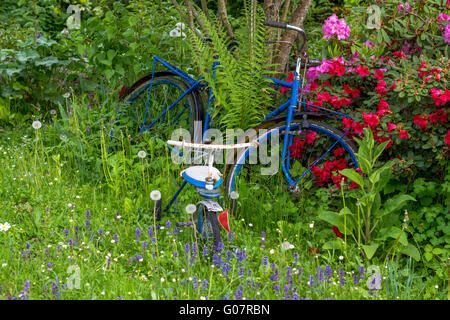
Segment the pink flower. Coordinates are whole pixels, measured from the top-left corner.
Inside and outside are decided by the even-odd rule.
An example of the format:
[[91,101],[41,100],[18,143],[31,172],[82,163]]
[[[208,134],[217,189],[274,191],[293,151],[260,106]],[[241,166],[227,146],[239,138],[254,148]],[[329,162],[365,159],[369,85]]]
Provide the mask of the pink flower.
[[316,138],[317,133],[313,131],[310,131],[305,137],[307,145],[308,144],[313,144]]
[[400,139],[407,139],[409,138],[408,133],[406,130],[400,130],[399,135]]
[[379,119],[377,115],[372,113],[368,113],[363,112],[363,120],[366,125],[373,128],[377,126],[379,122]]
[[346,23],[344,19],[339,20],[335,13],[333,14],[324,21],[324,24],[322,28],[324,36],[323,38],[325,39],[329,39],[330,38],[334,35],[336,35],[339,40],[345,40],[349,38],[350,34],[350,28]]
[[447,24],[445,27],[444,36],[443,34],[445,42],[446,43],[450,43],[450,24]]
[[397,128],[398,127],[394,124],[389,122],[387,122],[387,126],[388,132],[389,132]]

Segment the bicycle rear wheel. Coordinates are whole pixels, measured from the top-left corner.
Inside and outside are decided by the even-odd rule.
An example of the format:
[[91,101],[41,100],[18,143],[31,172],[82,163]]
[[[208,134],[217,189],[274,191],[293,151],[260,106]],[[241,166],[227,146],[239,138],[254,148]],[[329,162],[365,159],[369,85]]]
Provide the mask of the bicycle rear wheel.
[[[333,193],[339,191],[342,178],[338,171],[347,168],[357,168],[358,164],[355,155],[357,149],[347,137],[343,136],[342,132],[324,123],[313,121],[304,122],[299,119],[294,119],[291,125],[290,130],[286,133],[286,122],[271,123],[257,127],[255,133],[248,140],[257,139],[261,146],[257,148],[250,148],[237,155],[234,164],[227,166],[226,179],[226,192],[229,196],[233,191],[239,192],[239,200],[230,200],[231,209],[234,214],[239,204],[245,217],[249,217],[262,211],[270,211],[281,215],[283,220],[287,218],[293,220],[300,210],[299,202],[302,198],[310,201],[317,196],[317,191],[321,188],[326,188]],[[287,135],[287,149],[285,169],[295,181],[304,174],[297,184],[298,188],[296,193],[288,193],[288,184],[282,168],[282,160],[281,156],[285,135]],[[261,152],[266,153],[267,157],[263,160]],[[304,200],[301,205],[306,205]]]
[[155,72],[152,83],[152,74],[147,75],[136,82],[120,96],[121,105],[120,107],[117,124],[126,126],[127,131],[134,141],[139,141],[144,133],[148,133],[152,136],[156,136],[163,140],[169,139],[173,130],[179,128],[183,128],[190,131],[192,137],[194,133],[194,121],[202,121],[203,115],[203,109],[201,100],[196,90],[191,91],[177,102],[177,101],[189,87],[187,83],[169,72],[162,71],[160,72]]
[[217,246],[222,240],[220,232],[220,228],[216,212],[208,210],[205,205],[199,203],[197,210],[194,214],[193,220],[196,232],[201,236],[202,240],[206,242],[212,240],[214,245]]

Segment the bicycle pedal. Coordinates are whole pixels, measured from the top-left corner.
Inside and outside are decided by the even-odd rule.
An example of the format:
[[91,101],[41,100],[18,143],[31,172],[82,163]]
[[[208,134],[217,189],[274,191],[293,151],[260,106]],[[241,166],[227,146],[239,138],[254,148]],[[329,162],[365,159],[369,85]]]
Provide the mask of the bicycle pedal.
[[186,221],[182,222],[177,222],[176,225],[178,227],[188,227],[193,225],[193,222],[191,221]]

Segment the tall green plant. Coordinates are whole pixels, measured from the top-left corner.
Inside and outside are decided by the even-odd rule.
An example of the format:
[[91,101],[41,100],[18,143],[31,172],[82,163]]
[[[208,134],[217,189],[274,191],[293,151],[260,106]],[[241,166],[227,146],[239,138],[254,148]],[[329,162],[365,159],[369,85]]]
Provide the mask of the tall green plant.
[[[271,81],[262,77],[269,74],[267,60],[267,45],[264,40],[268,38],[268,29],[261,24],[264,19],[264,12],[261,7],[253,8],[250,4],[244,9],[245,23],[235,34],[238,47],[232,50],[228,48],[230,41],[219,22],[213,17],[213,23],[204,18],[208,33],[207,37],[212,41],[204,41],[191,32],[191,41],[195,54],[194,60],[203,76],[208,83],[214,94],[214,109],[209,111],[219,128],[237,128],[246,129],[256,124],[266,114],[268,106],[272,105],[272,95],[274,91],[269,85]],[[215,72],[210,71],[216,56],[220,65],[215,68]]]
[[399,213],[401,208],[409,201],[416,201],[412,196],[405,194],[400,194],[387,199],[383,196],[383,190],[390,178],[392,167],[397,163],[397,159],[390,160],[380,167],[376,163],[389,141],[375,145],[372,131],[367,127],[364,131],[364,136],[363,140],[355,139],[359,146],[359,150],[356,154],[360,167],[357,171],[353,169],[343,169],[341,174],[358,184],[358,188],[347,196],[344,207],[339,214],[327,211],[323,211],[319,214],[319,218],[338,227],[343,234],[352,237],[364,253],[367,258],[371,259],[375,254],[378,248],[390,238],[394,240],[389,253],[398,249],[416,259],[420,257],[418,250],[408,242],[405,230],[405,226],[401,228],[396,225],[401,221]]

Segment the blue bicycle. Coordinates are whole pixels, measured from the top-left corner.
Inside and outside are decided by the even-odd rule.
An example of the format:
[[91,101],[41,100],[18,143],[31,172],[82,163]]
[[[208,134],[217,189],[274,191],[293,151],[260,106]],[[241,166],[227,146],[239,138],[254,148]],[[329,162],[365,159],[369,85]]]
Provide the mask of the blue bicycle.
[[[349,129],[342,131],[337,128],[343,118],[354,119],[348,115],[321,107],[307,102],[304,88],[306,83],[305,76],[308,67],[320,65],[320,61],[309,59],[307,53],[303,52],[306,42],[306,35],[303,29],[283,23],[265,20],[263,24],[272,27],[296,30],[303,39],[297,58],[297,63],[293,66],[294,78],[292,83],[268,77],[276,86],[290,89],[290,96],[263,119],[250,135],[245,136],[237,143],[255,142],[266,148],[249,148],[230,154],[225,167],[224,178],[214,183],[214,190],[224,184],[227,196],[237,190],[240,200],[262,199],[254,195],[260,192],[275,200],[279,200],[279,193],[273,191],[273,186],[287,185],[287,190],[294,194],[313,191],[315,187],[340,186],[342,177],[337,173],[344,168],[358,168],[355,146],[348,137]],[[120,100],[124,102],[125,107],[121,112],[131,118],[135,126],[134,131],[138,136],[149,130],[164,141],[170,140],[169,132],[180,127],[191,130],[191,137],[200,137],[195,143],[205,142],[207,132],[211,124],[210,111],[214,104],[214,94],[208,87],[203,78],[195,79],[163,59],[155,56],[152,73],[139,80],[130,87],[122,90]],[[266,159],[278,159],[277,163],[251,162],[258,150],[264,151]],[[169,209],[187,183],[196,184],[185,180],[166,206],[165,211]],[[200,136],[195,130],[195,124],[199,120],[202,124]],[[160,63],[166,70],[156,72],[156,63]],[[236,212],[237,202],[231,199],[232,212]],[[220,62],[216,61],[212,67],[213,72]],[[269,164],[272,171],[264,171]],[[250,201],[249,205],[254,207],[254,202]],[[278,201],[282,207],[284,201]]]

